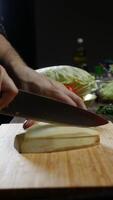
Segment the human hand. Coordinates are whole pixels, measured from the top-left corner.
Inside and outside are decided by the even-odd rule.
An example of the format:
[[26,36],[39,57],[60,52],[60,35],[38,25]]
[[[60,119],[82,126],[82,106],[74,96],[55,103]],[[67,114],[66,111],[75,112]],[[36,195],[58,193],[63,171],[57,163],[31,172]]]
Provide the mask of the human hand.
[[40,74],[37,72],[28,67],[26,67],[20,77],[21,87],[22,89],[30,91],[40,95],[44,96],[60,101],[71,105],[80,107],[81,108],[86,109],[86,107],[82,99],[74,93],[66,88],[64,85],[54,80],[52,80],[48,78],[44,75]]
[[0,98],[0,109],[1,109],[7,106],[13,99],[17,94],[18,92],[18,90],[15,85],[13,81],[8,75],[5,69],[0,65],[0,95],[1,93]]
[[[39,94],[45,96],[52,98],[56,100],[61,101],[68,104],[75,106],[77,106],[83,109],[86,109],[86,107],[82,99],[74,93],[66,88],[64,85],[56,81],[49,79],[45,76],[34,71],[35,70],[28,69],[29,73],[30,73],[27,80],[25,81],[24,82],[23,86],[24,88],[22,89],[26,89],[28,90]],[[29,119],[28,121],[27,119],[23,125],[23,128],[26,129],[37,123],[36,121],[32,120]]]

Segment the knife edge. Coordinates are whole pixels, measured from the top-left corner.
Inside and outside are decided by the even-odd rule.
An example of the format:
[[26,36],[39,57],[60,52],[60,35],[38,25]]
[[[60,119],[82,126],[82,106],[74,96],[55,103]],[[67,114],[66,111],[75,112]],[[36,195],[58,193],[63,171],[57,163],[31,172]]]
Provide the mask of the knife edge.
[[66,124],[68,125],[83,126],[83,127],[98,126],[103,125],[108,123],[109,122],[105,119],[96,114],[89,111],[84,110],[80,108],[76,107],[45,97],[41,96],[31,93],[21,90],[20,89],[18,94],[10,104],[6,108],[1,110],[0,113],[3,114],[11,116],[16,116],[33,119],[33,120],[37,120],[45,122]]

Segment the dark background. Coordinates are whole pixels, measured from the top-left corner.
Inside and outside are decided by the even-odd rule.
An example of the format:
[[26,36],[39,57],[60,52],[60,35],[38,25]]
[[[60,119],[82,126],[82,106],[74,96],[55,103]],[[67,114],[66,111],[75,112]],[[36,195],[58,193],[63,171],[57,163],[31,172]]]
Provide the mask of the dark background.
[[25,0],[26,1],[18,0],[0,0],[0,15],[1,15],[3,20],[2,20],[5,27],[8,39],[11,43],[17,50],[23,58],[31,67],[34,66],[35,62],[35,41],[34,28],[35,30],[34,21],[34,6],[32,2],[33,1]]
[[104,3],[100,4],[92,3],[86,4],[87,2],[78,1],[54,0],[4,0],[0,0],[0,12],[4,19],[4,22],[7,34],[10,41],[17,50],[28,64],[30,66],[35,69],[52,65],[66,64],[70,65],[74,65],[73,59],[73,55],[76,48],[76,39],[79,37],[83,37],[85,41],[85,47],[88,61],[89,69],[92,70],[96,62],[103,59],[113,59],[113,22],[112,5]]

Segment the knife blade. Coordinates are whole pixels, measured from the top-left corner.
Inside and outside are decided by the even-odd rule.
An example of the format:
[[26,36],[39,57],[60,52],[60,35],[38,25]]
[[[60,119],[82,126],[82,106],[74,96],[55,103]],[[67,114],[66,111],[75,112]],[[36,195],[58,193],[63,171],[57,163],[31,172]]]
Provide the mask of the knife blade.
[[5,108],[0,111],[1,114],[12,116],[18,116],[22,117],[36,120],[44,122],[51,122],[64,124],[71,125],[87,127],[94,126],[98,126],[103,125],[108,123],[109,122],[105,119],[89,111],[81,109],[77,107],[72,106],[46,97],[41,96],[28,92],[20,90],[19,90],[18,94],[10,104]]

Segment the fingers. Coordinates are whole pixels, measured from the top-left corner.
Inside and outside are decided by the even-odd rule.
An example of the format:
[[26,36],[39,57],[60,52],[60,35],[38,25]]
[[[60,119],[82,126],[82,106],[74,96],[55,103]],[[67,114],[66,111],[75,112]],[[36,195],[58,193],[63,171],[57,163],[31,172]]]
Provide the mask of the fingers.
[[69,104],[73,106],[77,106],[76,102],[74,101],[73,100],[73,99],[69,97],[66,93],[62,92],[61,92],[54,90],[52,94],[52,95],[55,100],[63,102]]
[[87,108],[82,99],[78,96],[72,92],[68,92],[70,93],[68,94],[73,101],[76,102],[77,106],[81,108],[86,110]]
[[17,94],[18,92],[18,90],[11,78],[10,78],[5,70],[1,65],[0,68],[0,90],[1,94],[0,101],[0,109],[4,108],[5,107],[12,101]]
[[62,92],[55,90],[53,91],[52,94],[55,99],[60,101],[71,105],[77,107],[77,106],[83,109],[87,109],[83,101],[79,96],[74,93],[70,91],[66,88],[66,90],[60,91]]
[[52,85],[54,89],[54,91],[52,91],[52,95],[50,96],[53,96],[57,99],[55,100],[59,100],[65,103],[72,104],[70,105],[77,106],[83,109],[87,109],[82,99],[77,95],[73,92],[66,88],[67,87],[62,84],[58,82],[51,80],[48,81],[52,84]]
[[23,128],[26,129],[27,129],[36,124],[38,124],[38,122],[33,120],[31,120],[29,119],[25,121],[23,125]]
[[14,98],[17,94],[18,93],[12,92],[5,92],[7,93],[3,93],[0,99],[0,109],[4,108],[4,107],[8,106],[8,105]]

